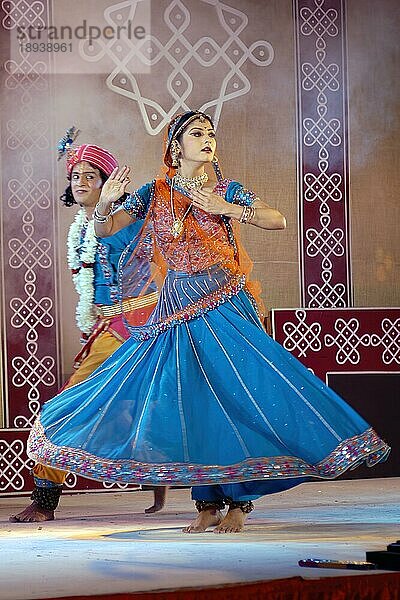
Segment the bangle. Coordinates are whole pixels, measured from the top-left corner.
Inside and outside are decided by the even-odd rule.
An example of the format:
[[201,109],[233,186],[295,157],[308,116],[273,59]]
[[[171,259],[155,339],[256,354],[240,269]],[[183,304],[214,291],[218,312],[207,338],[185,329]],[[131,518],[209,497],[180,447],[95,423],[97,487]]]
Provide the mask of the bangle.
[[100,214],[98,209],[99,203],[97,203],[94,209],[93,214],[93,220],[99,223],[104,223],[108,221],[109,221],[113,211],[113,204],[111,204],[109,208],[109,212],[105,215]]
[[253,206],[247,206],[247,205],[243,207],[243,210],[241,216],[239,220],[239,223],[250,223],[254,217],[255,213],[255,207]]
[[247,220],[247,223],[251,223],[255,215],[256,210],[254,206],[251,206],[251,212]]

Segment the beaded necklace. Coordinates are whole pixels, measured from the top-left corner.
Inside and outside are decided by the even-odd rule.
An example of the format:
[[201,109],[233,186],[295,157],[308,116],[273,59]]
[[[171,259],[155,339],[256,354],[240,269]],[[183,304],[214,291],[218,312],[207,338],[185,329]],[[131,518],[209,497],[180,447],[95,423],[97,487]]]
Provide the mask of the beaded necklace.
[[182,234],[184,227],[184,221],[192,209],[192,202],[188,207],[184,213],[180,218],[176,216],[173,199],[173,189],[175,185],[189,192],[193,190],[200,189],[208,180],[208,176],[206,172],[193,178],[190,178],[177,174],[172,178],[170,185],[170,203],[173,222],[171,229],[171,234],[176,238]]
[[202,174],[192,178],[183,176],[177,172],[173,178],[175,185],[189,191],[201,188],[208,180],[208,176],[206,172],[202,173]]

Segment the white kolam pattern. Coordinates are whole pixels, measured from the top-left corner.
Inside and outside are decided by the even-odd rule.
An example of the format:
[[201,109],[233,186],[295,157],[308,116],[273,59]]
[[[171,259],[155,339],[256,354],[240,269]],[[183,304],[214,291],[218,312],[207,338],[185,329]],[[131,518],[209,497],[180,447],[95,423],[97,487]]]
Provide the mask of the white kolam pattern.
[[[187,1],[175,0],[168,4],[162,16],[162,40],[151,33],[145,36],[143,40],[131,40],[124,33],[119,41],[96,39],[91,47],[87,41],[80,42],[80,56],[88,61],[97,62],[106,57],[115,65],[105,82],[111,91],[137,102],[147,132],[151,135],[157,135],[175,114],[196,107],[212,116],[217,125],[224,103],[249,93],[251,89],[251,82],[242,69],[248,61],[260,67],[266,67],[272,63],[274,56],[273,46],[266,40],[256,40],[248,46],[240,36],[251,24],[247,15],[242,11],[218,0],[199,0],[195,3]],[[134,60],[149,68],[158,64],[162,59],[167,66],[163,71],[163,79],[153,86],[154,96],[146,96],[142,91],[139,78],[134,73]],[[139,0],[114,3],[104,13],[105,21],[112,27],[125,24],[134,17]],[[219,24],[218,40],[209,35],[209,28],[205,24],[203,35],[199,27],[199,20],[193,25],[190,7],[198,9],[203,4],[202,10],[209,9],[209,15],[214,27]],[[214,93],[199,107],[196,98],[205,81],[214,81]],[[166,90],[170,101],[163,100]]]
[[[343,39],[343,2],[332,0],[315,0],[312,4],[298,0],[294,4],[297,15],[297,62],[299,85],[299,143],[300,201],[302,205],[302,227],[300,233],[303,251],[302,293],[304,305],[310,308],[343,308],[351,303],[351,289],[348,250],[348,233],[346,217],[347,205],[346,182],[342,174],[347,168],[346,141],[344,132],[346,126],[343,105],[346,92],[344,82],[345,57],[340,43]],[[313,211],[312,216],[306,204],[317,203],[319,218]],[[311,39],[315,45],[313,51],[309,50]],[[334,209],[335,203],[341,206],[341,210]],[[334,169],[339,164],[341,168],[340,172]],[[343,271],[345,276],[338,276]]]
[[368,312],[375,309],[357,309],[365,317],[351,316],[341,317],[339,312],[327,312],[335,315],[333,323],[333,332],[326,333],[326,319],[316,320],[317,315],[312,311],[299,309],[294,311],[293,319],[285,321],[282,326],[284,337],[282,344],[286,349],[300,357],[307,358],[312,353],[319,353],[324,347],[333,348],[335,352],[335,365],[342,365],[346,364],[357,365],[362,361],[362,352],[367,352],[372,348],[378,348],[380,352],[380,362],[384,365],[400,365],[400,318],[391,319],[386,317],[380,320],[380,330],[366,331],[368,320]]

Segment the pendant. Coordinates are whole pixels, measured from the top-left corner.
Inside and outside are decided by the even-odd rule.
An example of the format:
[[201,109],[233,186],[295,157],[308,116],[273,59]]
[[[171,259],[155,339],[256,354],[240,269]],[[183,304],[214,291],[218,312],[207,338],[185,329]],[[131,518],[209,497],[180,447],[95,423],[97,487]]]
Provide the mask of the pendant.
[[183,221],[179,219],[175,219],[172,225],[171,229],[171,233],[175,238],[180,236],[183,231],[184,227],[184,225]]

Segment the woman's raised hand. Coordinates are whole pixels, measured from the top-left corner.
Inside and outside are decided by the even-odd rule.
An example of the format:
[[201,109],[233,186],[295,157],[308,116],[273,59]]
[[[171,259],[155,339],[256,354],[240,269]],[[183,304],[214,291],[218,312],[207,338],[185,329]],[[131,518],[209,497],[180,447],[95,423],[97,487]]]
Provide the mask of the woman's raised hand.
[[111,204],[119,199],[125,192],[126,188],[130,182],[129,174],[131,169],[125,165],[121,168],[115,168],[104,184],[103,184],[99,201],[104,208],[108,208]]

